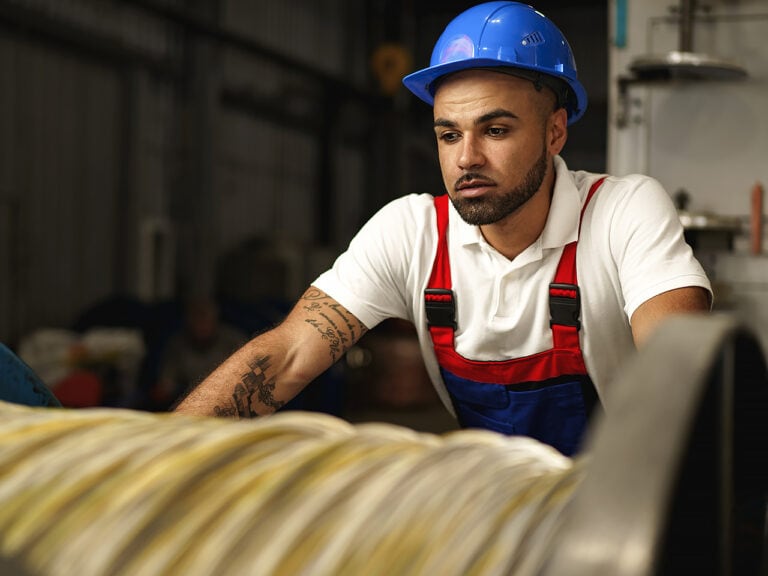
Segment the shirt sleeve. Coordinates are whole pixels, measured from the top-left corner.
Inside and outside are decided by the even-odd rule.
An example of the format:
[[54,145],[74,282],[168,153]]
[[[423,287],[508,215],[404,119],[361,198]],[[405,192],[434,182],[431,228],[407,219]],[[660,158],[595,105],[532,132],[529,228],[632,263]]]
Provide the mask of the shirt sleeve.
[[369,329],[388,318],[410,319],[409,300],[407,292],[415,241],[419,233],[420,219],[417,214],[426,214],[426,206],[431,207],[431,198],[426,195],[410,195],[391,202],[378,211],[358,232],[345,252],[338,257],[331,269],[319,276],[312,284],[339,302],[353,314]]
[[626,192],[615,196],[610,228],[610,248],[617,267],[625,303],[625,311],[629,319],[641,304],[659,294],[674,289],[693,286],[703,287],[711,293],[711,286],[705,272],[685,240],[683,228],[671,198],[658,181],[648,177],[635,177],[628,180]]

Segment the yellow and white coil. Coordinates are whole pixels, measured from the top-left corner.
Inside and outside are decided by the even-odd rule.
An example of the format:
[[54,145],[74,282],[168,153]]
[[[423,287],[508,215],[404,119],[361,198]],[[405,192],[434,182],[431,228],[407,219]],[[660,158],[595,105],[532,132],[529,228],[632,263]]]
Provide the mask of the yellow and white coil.
[[163,575],[208,576],[243,575],[380,576],[407,575],[501,576],[535,574],[548,554],[550,536],[584,474],[586,457],[570,459],[533,439],[466,430],[436,436],[385,423],[356,424],[319,413],[287,412],[252,421],[234,421],[102,408],[81,410],[29,408],[0,402],[0,554],[40,576]]

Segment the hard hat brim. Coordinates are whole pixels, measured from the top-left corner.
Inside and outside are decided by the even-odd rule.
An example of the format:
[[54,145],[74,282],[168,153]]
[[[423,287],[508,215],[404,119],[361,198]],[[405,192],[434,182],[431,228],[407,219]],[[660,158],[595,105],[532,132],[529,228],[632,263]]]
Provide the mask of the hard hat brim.
[[[479,68],[502,67],[509,69],[519,69],[546,74],[539,68],[517,64],[486,58],[469,58],[432,66],[412,73],[404,77],[402,81],[406,88],[423,101],[430,105],[434,105],[434,95],[436,81],[450,74],[460,71]],[[575,103],[568,110],[568,124],[570,125],[577,121],[585,112],[587,105],[587,94],[585,89],[579,81],[563,75],[547,74],[568,84],[575,96]]]

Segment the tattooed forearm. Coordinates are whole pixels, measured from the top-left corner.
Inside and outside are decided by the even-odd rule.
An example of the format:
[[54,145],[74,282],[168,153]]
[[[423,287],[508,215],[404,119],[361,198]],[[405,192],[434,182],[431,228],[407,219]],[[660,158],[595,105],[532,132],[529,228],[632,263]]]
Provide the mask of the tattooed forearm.
[[324,318],[336,333],[338,335],[340,342],[345,349],[347,344],[348,338],[345,334],[343,330],[339,330],[339,328],[332,318],[326,314],[320,311],[320,315]]
[[313,316],[304,321],[314,327],[320,335],[322,339],[328,343],[332,361],[337,361],[346,350],[364,334],[366,328],[339,304],[319,290],[311,288],[302,297],[304,310]]
[[254,406],[254,398],[263,405],[275,410],[279,409],[286,403],[275,399],[273,394],[276,386],[275,378],[267,378],[266,371],[270,365],[270,356],[264,356],[248,364],[249,371],[242,375],[240,383],[236,385],[228,405],[214,406],[214,411],[217,416],[236,416],[242,418],[251,418],[259,415]]
[[365,330],[364,326],[357,322],[353,322],[349,317],[340,304],[336,303],[337,304],[328,304],[328,307],[336,313],[345,323],[353,341],[357,341],[355,329],[355,324],[357,324],[360,333],[358,337],[362,336]]
[[235,410],[233,406],[214,406],[214,412],[215,416],[220,417],[233,417],[237,415]]
[[325,298],[329,298],[323,292],[316,288],[310,287],[302,296],[302,300],[317,300]]
[[328,342],[330,355],[333,361],[337,361],[341,354],[345,351],[342,346],[342,341],[338,333],[332,327],[324,327],[321,322],[315,319],[307,319],[306,322],[314,327],[320,334],[322,338]]

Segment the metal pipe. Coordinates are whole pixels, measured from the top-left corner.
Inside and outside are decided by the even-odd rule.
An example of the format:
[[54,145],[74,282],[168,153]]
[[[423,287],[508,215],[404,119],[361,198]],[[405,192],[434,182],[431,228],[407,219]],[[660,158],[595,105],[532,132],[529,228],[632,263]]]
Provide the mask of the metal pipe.
[[679,37],[679,50],[682,52],[693,52],[693,20],[695,9],[695,0],[680,0],[679,23],[680,30]]
[[246,36],[226,29],[217,24],[211,23],[194,15],[189,10],[182,10],[166,5],[162,5],[150,0],[123,0],[123,2],[152,15],[179,26],[188,31],[250,54],[251,56],[263,58],[283,68],[309,77],[329,87],[336,88],[348,97],[356,97],[366,100],[371,97],[368,92],[342,78],[327,73],[300,60],[268,47]]
[[[744,68],[734,63],[719,58],[693,52],[693,26],[696,0],[681,0],[676,20],[678,25],[678,45],[679,49],[662,55],[654,54],[639,56],[628,67],[633,74],[632,83],[649,83],[670,81],[737,80],[747,77],[748,73]],[[649,30],[657,19],[651,18],[649,22]],[[669,22],[671,17],[664,17],[662,21]]]

